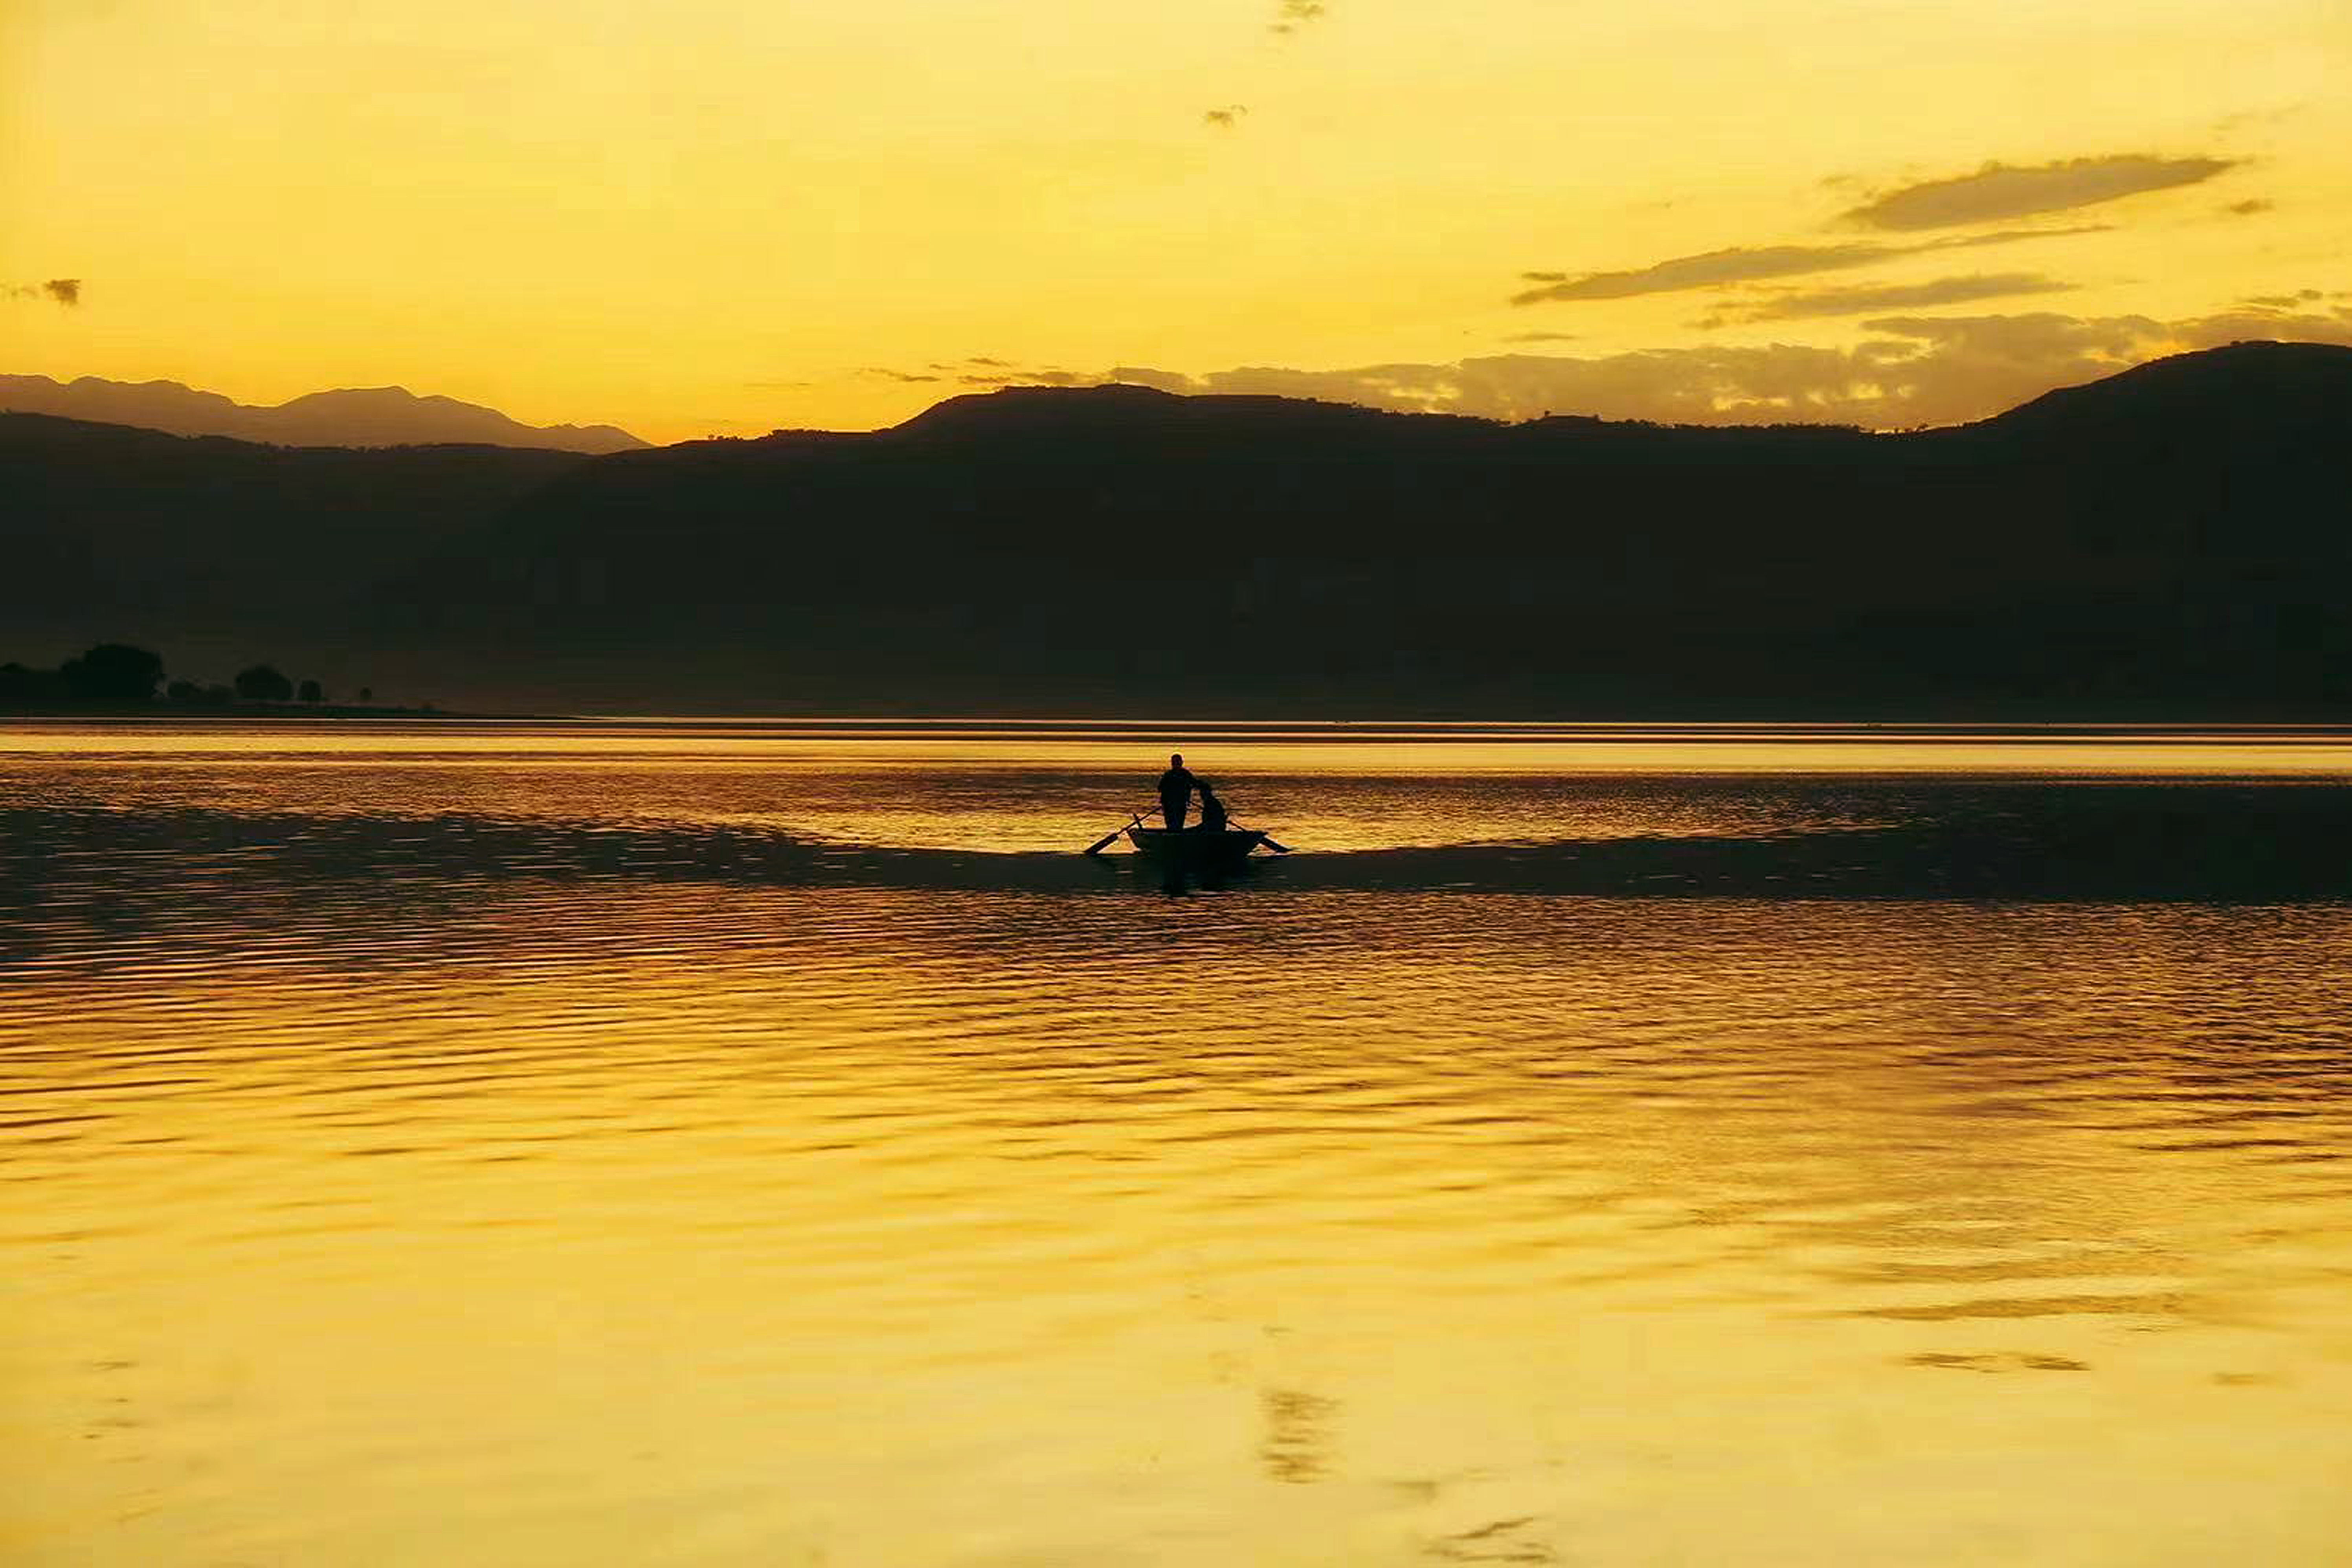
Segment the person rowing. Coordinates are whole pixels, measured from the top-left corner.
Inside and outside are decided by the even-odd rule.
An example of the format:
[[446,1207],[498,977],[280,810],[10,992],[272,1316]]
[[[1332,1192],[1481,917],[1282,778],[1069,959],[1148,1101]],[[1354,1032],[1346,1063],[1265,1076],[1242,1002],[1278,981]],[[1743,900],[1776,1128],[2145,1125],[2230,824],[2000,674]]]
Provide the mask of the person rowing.
[[[1291,852],[1264,831],[1234,825],[1224,805],[1209,785],[1186,768],[1181,753],[1172,753],[1157,784],[1159,810],[1165,826],[1155,829],[1143,826],[1150,808],[1136,812],[1124,826],[1110,831],[1080,852],[1087,857],[1097,856],[1123,835],[1144,855],[1174,855],[1186,859],[1205,856],[1239,861],[1260,845],[1278,855]],[[1201,797],[1201,821],[1195,827],[1186,828],[1193,794]]]
[[1192,831],[1206,834],[1221,834],[1227,829],[1228,813],[1205,781],[1199,780],[1196,775],[1194,784],[1201,802],[1201,821]]
[[1192,793],[1200,782],[1185,766],[1181,752],[1171,755],[1169,767],[1159,778],[1158,790],[1164,826],[1171,831],[1178,831],[1184,827]]

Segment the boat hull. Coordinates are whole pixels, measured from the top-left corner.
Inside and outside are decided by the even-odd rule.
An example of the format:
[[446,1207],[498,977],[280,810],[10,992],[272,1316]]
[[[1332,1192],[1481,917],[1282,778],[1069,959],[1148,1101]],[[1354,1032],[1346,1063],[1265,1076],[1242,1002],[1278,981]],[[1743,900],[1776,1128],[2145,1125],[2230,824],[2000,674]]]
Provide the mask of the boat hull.
[[1137,826],[1129,828],[1127,836],[1137,853],[1162,865],[1203,868],[1238,866],[1265,839],[1263,832],[1232,829],[1210,832],[1196,828],[1173,831]]

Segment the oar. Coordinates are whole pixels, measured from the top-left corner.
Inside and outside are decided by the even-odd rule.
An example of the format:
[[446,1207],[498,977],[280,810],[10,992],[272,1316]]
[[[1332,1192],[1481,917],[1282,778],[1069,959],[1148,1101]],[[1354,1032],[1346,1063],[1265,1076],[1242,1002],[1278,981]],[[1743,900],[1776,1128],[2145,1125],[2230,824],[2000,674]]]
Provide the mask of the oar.
[[1136,812],[1129,821],[1092,844],[1080,853],[1086,856],[1093,856],[1097,854],[1114,842],[1129,828],[1138,825],[1157,807],[1147,807]]
[[1292,852],[1289,847],[1283,845],[1265,833],[1249,829],[1229,816],[1225,818],[1228,828],[1244,832],[1256,832],[1259,841],[1277,854],[1287,854]]
[[[1291,848],[1276,841],[1270,835],[1258,831],[1259,841],[1266,847],[1278,854],[1287,854],[1292,852]],[[1228,826],[1240,827],[1242,831],[1257,831],[1248,829],[1228,816]]]

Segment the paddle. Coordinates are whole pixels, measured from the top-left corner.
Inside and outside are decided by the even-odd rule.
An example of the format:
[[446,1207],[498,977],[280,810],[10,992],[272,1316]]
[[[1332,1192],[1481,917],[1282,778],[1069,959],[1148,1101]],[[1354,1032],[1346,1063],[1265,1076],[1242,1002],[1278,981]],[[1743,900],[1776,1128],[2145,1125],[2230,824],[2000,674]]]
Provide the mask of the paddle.
[[1256,832],[1258,841],[1279,855],[1292,852],[1289,847],[1283,845],[1265,833],[1249,829],[1228,815],[1224,819],[1226,826],[1232,829],[1244,832]]
[[[1292,852],[1291,848],[1275,840],[1270,835],[1258,831],[1257,836],[1261,844],[1278,854],[1287,854]],[[1257,831],[1247,829],[1229,817],[1228,824],[1244,831]]]
[[1230,829],[1244,832],[1255,832],[1259,842],[1278,854],[1287,854],[1292,852],[1289,847],[1283,845],[1263,831],[1250,829],[1228,815],[1224,819],[1225,825]]
[[1138,811],[1128,823],[1106,835],[1081,852],[1085,856],[1095,856],[1113,843],[1129,828],[1138,825],[1159,807],[1148,807]]
[[[1155,806],[1139,809],[1127,823],[1113,830],[1080,852],[1084,856],[1096,856],[1113,843],[1123,834],[1160,809]],[[1268,834],[1258,832],[1259,841],[1274,852],[1286,855],[1292,852],[1290,847],[1276,841]],[[1254,832],[1228,816],[1227,823],[1230,827],[1244,832]]]

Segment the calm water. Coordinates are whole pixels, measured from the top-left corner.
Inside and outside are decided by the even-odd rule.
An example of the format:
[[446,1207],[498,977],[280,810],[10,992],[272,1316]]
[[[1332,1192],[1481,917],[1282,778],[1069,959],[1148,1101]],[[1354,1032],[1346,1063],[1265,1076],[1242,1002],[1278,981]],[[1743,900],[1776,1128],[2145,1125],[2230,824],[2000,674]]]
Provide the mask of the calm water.
[[[2352,1514],[2352,742],[2334,734],[1979,736],[1906,731],[1430,731],[678,725],[272,728],[24,727],[0,733],[0,1550],[9,1564],[2343,1563]],[[1171,737],[1234,808],[1299,850],[1228,888],[1181,889],[1071,853],[1139,805]]]

